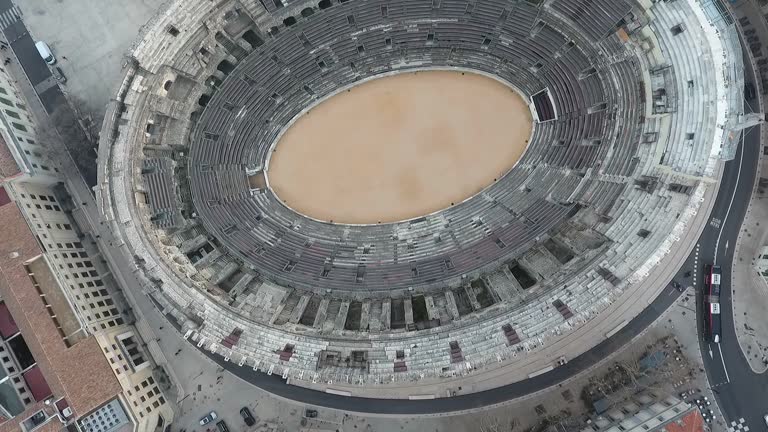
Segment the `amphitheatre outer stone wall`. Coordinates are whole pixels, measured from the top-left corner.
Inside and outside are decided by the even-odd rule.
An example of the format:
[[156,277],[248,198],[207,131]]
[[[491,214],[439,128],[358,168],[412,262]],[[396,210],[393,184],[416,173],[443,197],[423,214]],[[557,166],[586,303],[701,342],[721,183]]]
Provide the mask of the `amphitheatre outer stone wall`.
[[[319,381],[359,396],[402,397],[399,387],[435,388],[482,382],[502,383],[495,374],[513,367],[512,381],[551,363],[570,339],[594,328],[608,335],[640,311],[631,308],[643,282],[657,281],[652,272],[679,239],[700,228],[698,209],[716,182],[717,124],[700,120],[738,115],[717,102],[724,77],[714,73],[713,57],[694,53],[715,34],[691,1],[649,4],[606,0],[591,3],[603,14],[574,15],[575,2],[555,1],[542,6],[522,2],[512,11],[499,2],[469,14],[446,1],[438,12],[416,2],[406,15],[393,3],[385,13],[376,2],[305,4],[274,11],[261,10],[257,2],[172,2],[138,43],[116,101],[109,107],[101,135],[98,200],[105,218],[124,239],[124,253],[134,256],[138,272],[146,278],[146,290],[164,312],[180,324],[187,339],[238,364],[281,375],[294,385],[316,386]],[[558,109],[558,121],[537,123],[530,150],[501,183],[451,212],[367,232],[300,219],[264,192],[247,189],[246,173],[259,168],[264,152],[240,149],[227,134],[244,125],[235,116],[246,103],[267,109],[254,143],[270,143],[269,137],[314,97],[372,74],[454,61],[484,72],[517,77],[516,85],[528,96],[547,86]],[[266,88],[246,72],[249,64],[268,64],[275,77],[288,81],[247,101],[238,98],[237,80],[250,87]],[[308,8],[293,25],[278,31],[267,27]],[[315,26],[341,35],[319,44]],[[260,246],[238,251],[237,240],[254,238]],[[695,86],[695,93],[684,91],[691,77],[717,86]],[[523,65],[509,60],[510,53],[534,56]],[[509,44],[511,33],[528,39],[530,46]],[[687,30],[676,37],[669,30],[682,22]],[[691,138],[688,124],[705,125]],[[208,148],[233,152],[205,155]],[[460,45],[457,35],[477,45]],[[676,97],[660,105],[662,94]],[[475,246],[453,249],[455,243]]]

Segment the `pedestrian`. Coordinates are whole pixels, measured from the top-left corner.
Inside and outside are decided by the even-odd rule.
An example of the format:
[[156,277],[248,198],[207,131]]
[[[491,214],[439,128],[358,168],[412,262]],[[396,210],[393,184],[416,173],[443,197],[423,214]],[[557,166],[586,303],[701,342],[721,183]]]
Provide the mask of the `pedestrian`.
[[63,61],[64,60],[68,60],[66,56],[62,56]]

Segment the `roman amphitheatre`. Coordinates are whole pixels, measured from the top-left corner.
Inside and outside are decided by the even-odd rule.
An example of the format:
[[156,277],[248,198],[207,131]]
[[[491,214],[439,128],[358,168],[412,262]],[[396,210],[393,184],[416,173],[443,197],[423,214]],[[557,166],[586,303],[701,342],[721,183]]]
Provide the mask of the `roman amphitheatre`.
[[733,130],[742,112],[743,77],[734,66],[744,63],[732,25],[714,15],[709,1],[561,0],[534,1],[452,0],[276,2],[175,0],[149,25],[136,45],[101,133],[98,195],[103,216],[124,243],[153,300],[186,339],[241,376],[277,376],[291,387],[357,397],[430,399],[488,390],[512,382],[556,376],[559,367],[612,337],[645,309],[664,287],[673,256],[694,246],[684,241],[702,230],[718,183],[717,162],[734,154]]

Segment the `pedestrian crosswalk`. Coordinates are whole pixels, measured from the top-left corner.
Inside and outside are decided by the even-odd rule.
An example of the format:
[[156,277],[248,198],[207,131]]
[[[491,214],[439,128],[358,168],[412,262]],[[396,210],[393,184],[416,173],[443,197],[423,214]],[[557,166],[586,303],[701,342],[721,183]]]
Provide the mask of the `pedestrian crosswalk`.
[[14,5],[13,7],[4,11],[0,15],[0,30],[3,30],[21,19],[22,13],[18,6]]
[[729,432],[749,432],[750,428],[745,423],[745,419],[741,418],[737,421],[732,421],[727,430]]

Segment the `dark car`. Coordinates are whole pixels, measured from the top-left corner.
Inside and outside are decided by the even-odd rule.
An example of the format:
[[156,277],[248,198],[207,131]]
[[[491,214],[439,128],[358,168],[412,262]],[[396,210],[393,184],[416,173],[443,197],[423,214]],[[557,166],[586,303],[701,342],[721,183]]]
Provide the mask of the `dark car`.
[[55,66],[51,68],[51,71],[53,76],[59,83],[64,84],[67,82],[67,79],[60,67],[56,66]]
[[240,415],[244,418],[243,419],[247,426],[253,426],[255,423],[255,419],[252,415],[250,411],[247,407],[243,407],[240,411]]
[[229,432],[229,430],[224,420],[220,420],[220,421],[216,423],[217,429],[218,427],[219,432]]

